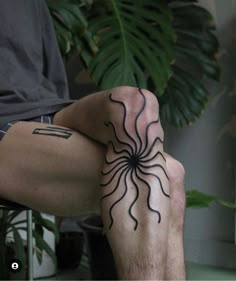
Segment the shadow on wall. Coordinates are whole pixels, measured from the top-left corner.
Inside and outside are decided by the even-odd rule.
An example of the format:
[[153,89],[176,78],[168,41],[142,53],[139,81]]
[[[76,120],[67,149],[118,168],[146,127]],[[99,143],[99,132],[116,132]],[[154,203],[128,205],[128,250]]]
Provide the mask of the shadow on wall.
[[222,89],[218,95],[212,100],[212,105],[215,106],[224,98],[228,99],[232,104],[232,109],[233,107],[231,118],[222,128],[219,132],[217,139],[218,142],[226,135],[230,136],[236,139],[236,54],[235,50],[236,40],[236,33],[235,29],[236,19],[235,17],[227,26],[228,27],[223,29],[228,32],[222,32],[221,37],[225,44],[225,47],[221,49],[220,55],[222,60],[223,64],[227,64],[227,71],[223,74],[222,81],[223,81],[222,85]]
[[66,70],[68,79],[70,94],[71,98],[74,99],[79,99],[92,93],[96,92],[97,90],[96,84],[94,83],[90,77],[89,73],[85,69],[81,60],[79,56],[75,56],[71,57],[66,66]]

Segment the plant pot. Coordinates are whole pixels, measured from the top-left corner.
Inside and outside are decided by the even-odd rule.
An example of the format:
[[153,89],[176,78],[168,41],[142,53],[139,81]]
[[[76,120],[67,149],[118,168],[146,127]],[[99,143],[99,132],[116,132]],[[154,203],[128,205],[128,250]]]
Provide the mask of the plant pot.
[[117,280],[117,272],[116,272],[114,260],[110,246],[106,237],[102,232],[103,228],[103,225],[101,216],[96,215],[92,216],[88,216],[81,219],[78,223],[82,230],[84,234],[85,240],[85,244],[87,248],[88,253],[88,257],[90,265],[91,275],[92,280]]
[[82,256],[84,242],[84,238],[82,233],[80,232],[75,232],[72,231],[68,232],[60,232],[60,239],[59,243],[56,244],[56,253],[58,264],[58,268],[61,269],[72,269],[76,268],[79,264]]

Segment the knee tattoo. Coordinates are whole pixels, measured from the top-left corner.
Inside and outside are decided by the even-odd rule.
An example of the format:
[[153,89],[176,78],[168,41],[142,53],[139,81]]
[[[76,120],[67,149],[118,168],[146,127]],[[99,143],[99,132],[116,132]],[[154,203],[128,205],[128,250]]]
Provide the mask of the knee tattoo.
[[[147,179],[149,177],[156,179],[164,196],[169,198],[169,195],[163,186],[161,178],[157,175],[150,172],[150,168],[157,167],[163,172],[164,176],[168,179],[168,176],[165,169],[161,164],[151,162],[157,160],[160,156],[165,162],[166,160],[162,152],[158,150],[156,145],[159,141],[162,145],[163,141],[160,137],[156,137],[151,144],[148,136],[148,132],[151,126],[159,122],[159,117],[154,121],[148,123],[145,129],[145,136],[141,136],[138,127],[138,120],[145,109],[146,105],[146,98],[141,89],[138,90],[143,99],[142,107],[135,117],[134,122],[135,137],[131,136],[126,127],[127,109],[125,103],[112,98],[112,94],[108,95],[111,102],[119,104],[123,107],[124,114],[122,128],[124,132],[123,133],[126,137],[127,141],[123,141],[118,137],[117,130],[112,122],[105,122],[106,127],[111,126],[114,134],[114,141],[110,140],[107,144],[111,146],[115,156],[110,162],[105,156],[105,162],[108,166],[113,166],[106,171],[102,171],[103,178],[108,180],[100,184],[103,187],[108,186],[115,183],[115,186],[112,191],[106,194],[101,198],[101,202],[116,192],[116,191],[121,185],[124,186],[124,193],[110,206],[109,211],[110,222],[109,229],[113,226],[113,219],[112,212],[115,206],[126,196],[128,189],[128,185],[127,181],[129,176],[129,183],[132,183],[136,192],[136,195],[129,207],[128,213],[130,217],[134,222],[134,230],[136,230],[138,226],[138,221],[132,212],[132,209],[139,197],[140,191],[138,184],[138,181],[142,182],[147,188],[148,194],[146,200],[148,210],[157,214],[157,222],[161,223],[161,216],[160,212],[152,207],[150,202],[151,194],[151,186]],[[119,150],[116,146],[115,143],[119,143]]]

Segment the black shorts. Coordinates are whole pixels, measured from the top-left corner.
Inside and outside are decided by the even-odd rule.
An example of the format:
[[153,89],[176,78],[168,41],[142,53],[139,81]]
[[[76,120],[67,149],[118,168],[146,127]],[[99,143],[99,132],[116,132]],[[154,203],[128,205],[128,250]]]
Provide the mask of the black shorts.
[[1,141],[9,128],[14,124],[20,121],[30,121],[42,123],[51,124],[53,123],[53,118],[56,113],[55,111],[55,113],[44,115],[29,119],[23,120],[19,120],[13,121],[4,125],[4,126],[0,128],[0,141]]

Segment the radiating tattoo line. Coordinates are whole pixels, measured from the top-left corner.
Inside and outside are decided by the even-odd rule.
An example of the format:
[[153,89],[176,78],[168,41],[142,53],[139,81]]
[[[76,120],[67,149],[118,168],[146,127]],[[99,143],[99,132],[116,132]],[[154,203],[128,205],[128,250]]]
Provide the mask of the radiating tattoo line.
[[123,152],[127,153],[130,157],[132,155],[129,153],[130,152],[124,149],[119,151],[116,150],[113,143],[111,142],[113,141],[108,141],[108,146],[110,143],[112,147],[114,152],[118,154],[121,154]]
[[[143,151],[145,151],[147,147],[149,142],[148,139],[148,131],[151,125],[152,125],[159,122],[159,116],[158,119],[149,123],[147,126],[145,136],[145,147]],[[142,149],[142,147],[141,145],[139,152],[139,154]]]
[[121,157],[119,157],[111,161],[108,161],[106,156],[105,158],[105,162],[108,164],[112,164],[121,159],[127,159],[127,160],[130,158],[123,156]]
[[138,199],[139,195],[139,191],[138,187],[133,178],[133,172],[137,170],[135,169],[134,168],[131,172],[131,180],[133,183],[136,189],[136,196],[129,209],[129,211],[128,211],[131,217],[135,222],[134,230],[136,230],[138,226],[138,220],[133,216],[132,212],[132,208],[134,204],[135,204]]
[[127,113],[127,109],[124,103],[113,99],[111,97],[112,94],[110,94],[109,97],[110,100],[116,103],[121,104],[124,110],[123,126],[123,128],[127,136],[131,139],[135,146],[135,154],[137,151],[137,145],[135,141],[132,137],[127,131],[126,126],[125,128],[125,124]]
[[140,142],[140,149],[142,149],[142,140],[140,134],[139,134],[137,125],[138,119],[143,111],[144,111],[144,109],[146,105],[146,99],[140,88],[139,87],[139,91],[143,98],[144,102],[142,107],[140,111],[137,115],[135,119],[135,130],[137,135]]
[[105,175],[109,174],[111,172],[121,164],[124,163],[128,164],[127,163],[127,162],[128,161],[124,160],[122,161],[117,164],[112,168],[106,172],[102,171],[102,174]]
[[170,197],[170,195],[165,192],[163,187],[162,184],[162,183],[159,177],[156,175],[152,173],[147,173],[142,170],[138,167],[137,168],[138,170],[145,175],[152,175],[153,176],[159,181],[162,192],[166,197]]
[[[151,158],[144,160],[141,161],[144,162],[144,163],[152,160],[159,155],[161,155],[161,156],[166,163],[166,159],[163,154],[159,151],[157,151],[157,153]],[[142,159],[146,157],[144,156],[142,157],[139,158]]]
[[131,145],[127,143],[121,141],[118,137],[114,126],[112,122],[108,121],[110,122],[104,122],[104,124],[108,127],[110,124],[112,126],[113,130],[113,131],[118,142],[124,145],[130,146],[128,147],[131,149],[131,153],[133,153],[133,149]]
[[[114,174],[110,180],[106,183],[100,184],[100,186],[105,186],[111,183],[117,173],[118,173],[119,169],[114,173]],[[126,166],[127,168],[127,164],[125,164],[121,167],[120,168],[120,169]]]
[[53,136],[62,138],[67,139],[71,137],[72,135],[73,130],[61,128],[47,126],[46,128],[37,128],[31,133],[33,134],[40,135]]
[[[158,137],[156,137],[152,145],[149,150],[144,156],[145,157],[146,157],[151,153],[154,146],[157,141],[160,141],[163,145],[163,141]],[[146,151],[144,150],[143,150],[140,155],[141,156],[143,156],[143,153]],[[146,147],[145,148],[146,150]]]
[[125,196],[127,192],[128,188],[126,180],[127,175],[130,170],[130,168],[129,168],[126,173],[125,176],[124,183],[125,181],[125,191],[121,197],[116,201],[113,203],[110,209],[109,213],[111,221],[109,228],[109,230],[112,226],[113,222],[112,211],[115,205],[122,200]]
[[[116,143],[123,148],[118,150],[110,139],[107,145],[111,145],[115,156],[108,160],[106,155],[105,158],[105,163],[110,166],[107,170],[101,172],[105,180],[100,186],[105,187],[111,184],[116,186],[112,190],[106,194],[101,198],[100,203],[107,198],[115,194],[118,188],[125,187],[123,195],[111,205],[109,210],[110,222],[109,228],[111,228],[113,224],[112,210],[126,195],[129,190],[127,180],[129,174],[130,184],[134,187],[136,194],[128,210],[128,214],[135,224],[134,229],[135,231],[138,227],[138,220],[131,211],[139,198],[140,190],[137,180],[141,181],[147,188],[148,192],[147,201],[147,208],[158,215],[158,223],[161,223],[161,215],[159,211],[151,207],[151,195],[152,197],[151,187],[147,179],[150,177],[155,177],[158,181],[161,191],[166,197],[170,197],[164,190],[160,177],[150,172],[151,169],[156,167],[161,169],[168,180],[168,176],[164,167],[164,166],[157,162],[157,160],[166,160],[162,152],[156,149],[158,146],[158,142],[163,145],[163,140],[159,137],[157,137],[151,141],[148,136],[149,130],[152,125],[160,122],[159,117],[155,120],[148,123],[145,131],[145,135],[141,137],[138,127],[138,121],[145,109],[146,105],[146,98],[141,89],[138,90],[143,99],[143,103],[134,120],[134,128],[135,136],[128,132],[128,127],[126,126],[127,116],[127,108],[125,103],[114,99],[110,93],[109,98],[110,102],[117,104],[122,106],[124,114],[122,124],[123,131],[122,140],[118,137],[116,129],[112,121],[104,122],[107,127],[111,126],[113,130],[115,143]],[[145,175],[145,179],[142,179],[141,175]],[[156,159],[154,163],[151,162]]]
[[104,195],[101,199],[101,201],[105,199],[107,197],[114,193],[117,189],[119,185],[120,181],[120,180],[122,176],[125,171],[125,170],[124,168],[119,176],[118,180],[114,189],[109,193]]
[[162,222],[161,221],[161,216],[160,212],[154,209],[150,206],[150,201],[151,191],[151,187],[148,182],[147,182],[140,177],[139,176],[136,170],[135,171],[136,175],[139,179],[140,180],[146,184],[148,188],[147,204],[149,209],[153,212],[157,213],[158,215],[158,223]]
[[139,165],[140,166],[144,168],[150,168],[157,167],[161,168],[161,169],[164,173],[168,180],[169,180],[169,178],[165,170],[162,165],[158,164],[153,164],[148,166],[142,165],[140,162]]

